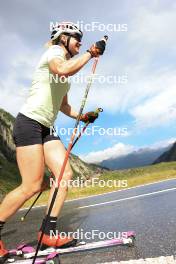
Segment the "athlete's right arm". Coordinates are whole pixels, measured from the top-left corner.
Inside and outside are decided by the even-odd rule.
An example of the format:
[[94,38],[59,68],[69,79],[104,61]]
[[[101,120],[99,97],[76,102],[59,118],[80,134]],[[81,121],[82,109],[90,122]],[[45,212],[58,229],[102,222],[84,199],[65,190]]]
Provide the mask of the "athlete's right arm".
[[61,59],[57,58],[53,58],[53,59],[49,61],[49,67],[52,73],[57,74],[60,76],[64,76],[67,77],[72,75],[76,73],[91,59],[91,55],[90,52],[87,52],[77,58],[72,59],[65,61],[64,61]]

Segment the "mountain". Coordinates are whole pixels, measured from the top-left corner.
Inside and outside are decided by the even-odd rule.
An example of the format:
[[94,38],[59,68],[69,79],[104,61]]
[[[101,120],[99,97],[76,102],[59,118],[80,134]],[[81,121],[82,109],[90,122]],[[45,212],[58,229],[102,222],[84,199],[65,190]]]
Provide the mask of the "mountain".
[[112,170],[119,169],[125,169],[139,167],[148,165],[153,163],[163,152],[168,150],[170,146],[166,146],[168,147],[165,147],[157,149],[147,148],[143,148],[133,152],[126,155],[121,156],[116,158],[110,159],[105,160],[98,164],[101,166],[107,167],[108,168]]
[[0,108],[0,153],[4,155],[8,161],[15,161],[15,146],[13,142],[12,134],[13,124],[15,120],[15,119],[12,115]]
[[170,149],[166,151],[153,162],[153,164],[154,164],[162,162],[176,161],[176,142],[175,142]]
[[[0,199],[2,194],[12,189],[20,183],[21,181],[18,169],[16,162],[15,150],[15,146],[13,142],[12,131],[15,118],[10,114],[4,110],[0,108]],[[96,165],[88,164],[84,162],[78,157],[72,154],[70,156],[70,163],[74,173],[74,177],[78,177],[83,180],[91,178],[93,176],[100,176],[106,169]],[[46,174],[48,174],[47,172],[46,170]]]

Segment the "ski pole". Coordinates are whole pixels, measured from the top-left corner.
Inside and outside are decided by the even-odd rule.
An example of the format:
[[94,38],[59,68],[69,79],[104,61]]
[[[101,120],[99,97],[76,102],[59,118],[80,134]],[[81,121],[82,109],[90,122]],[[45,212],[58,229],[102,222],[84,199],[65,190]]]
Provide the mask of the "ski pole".
[[21,217],[21,221],[24,221],[26,217],[29,213],[37,201],[40,197],[43,192],[42,190],[37,196],[35,200],[33,202],[30,207],[27,211],[24,216]]
[[[72,145],[75,137],[80,119],[81,116],[87,99],[90,88],[92,83],[93,75],[95,72],[98,61],[98,57],[96,58],[95,58],[92,69],[92,74],[90,79],[87,85],[84,97],[82,101],[81,106],[79,112],[71,138],[69,143],[68,148],[66,152],[64,161],[61,168],[60,175],[59,175],[57,187],[55,187],[55,188],[50,205],[47,213],[46,218],[42,231],[40,238],[38,242],[34,258],[32,262],[32,264],[34,264],[39,250],[41,245],[42,239],[43,238],[47,223],[53,209],[56,197],[57,196],[60,184],[61,181],[63,176],[66,165],[70,154]],[[106,35],[104,38],[104,40],[105,42],[108,38]]]
[[[24,221],[26,217],[32,209],[35,204],[38,200],[43,192],[43,189],[37,196],[36,198],[31,205],[27,211],[24,215],[24,216],[21,217],[21,221]],[[88,121],[85,126],[84,126],[82,130],[77,137],[72,145],[71,150],[72,150],[74,146],[80,138],[86,129],[87,127],[90,123]],[[104,112],[103,111],[103,109],[102,108],[98,108],[94,113]]]
[[[47,189],[47,183],[44,183],[44,185],[40,192],[39,193],[36,198],[28,209],[26,213],[25,212],[24,216],[21,217],[21,221],[23,221],[27,218],[26,217],[32,209],[35,204],[40,197],[42,195],[43,191]],[[53,176],[52,173],[51,173],[49,177],[50,178]]]

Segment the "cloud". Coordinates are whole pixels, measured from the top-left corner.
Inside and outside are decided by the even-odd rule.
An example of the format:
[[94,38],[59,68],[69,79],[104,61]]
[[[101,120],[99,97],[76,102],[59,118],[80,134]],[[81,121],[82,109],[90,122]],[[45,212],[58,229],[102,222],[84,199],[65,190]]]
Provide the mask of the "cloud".
[[[175,44],[176,38],[176,32],[172,28],[176,24],[175,7],[175,2],[169,1],[167,5],[162,1],[143,2],[135,1],[132,6],[129,1],[122,2],[118,16],[116,10],[120,8],[118,1],[113,1],[113,11],[107,2],[103,7],[112,12],[107,12],[107,17],[101,16],[99,21],[105,23],[128,23],[128,32],[118,33],[113,32],[109,34],[109,39],[105,55],[100,60],[97,69],[97,74],[113,75],[117,76],[128,73],[128,84],[123,84],[93,83],[90,92],[87,103],[87,108],[92,109],[101,106],[106,113],[116,115],[120,112],[130,114],[134,119],[134,123],[147,128],[154,126],[159,126],[168,124],[176,119],[174,109],[174,104],[173,99],[176,95],[173,91],[175,82],[175,66],[176,48]],[[40,0],[35,3],[14,0],[9,10],[8,1],[2,4],[0,22],[1,38],[0,49],[3,50],[1,58],[1,80],[0,84],[1,94],[0,105],[15,115],[19,110],[25,99],[29,88],[31,84],[32,74],[42,51],[42,44],[47,40],[49,31],[49,22],[54,21],[63,20],[66,12],[69,19],[74,21],[81,20],[91,22],[97,12],[97,4],[94,9],[89,9],[88,5],[79,1],[79,7],[82,11],[79,18],[76,15],[78,10],[73,3],[69,11],[66,5],[59,5],[55,0],[51,3]],[[73,84],[68,98],[75,109],[79,109],[80,104],[86,84]],[[85,32],[84,43],[82,53],[87,47],[94,40],[105,32]],[[92,61],[81,71],[89,75]],[[63,119],[63,124],[71,122],[68,118]],[[155,113],[151,112],[151,107],[155,109]],[[166,99],[164,103],[164,96]]]
[[155,96],[138,105],[131,109],[130,112],[133,116],[135,118],[136,128],[147,128],[164,125],[165,126],[172,123],[173,122],[175,122],[176,118],[176,90],[174,86],[168,88],[168,90],[164,91]]
[[168,146],[174,143],[175,141],[176,143],[176,138],[168,138],[170,139],[163,140],[156,142],[148,147],[150,147],[150,149],[158,149],[162,147],[163,147],[163,148]]
[[140,149],[146,149],[144,148],[151,149],[156,149],[154,150],[161,148],[166,147],[175,142],[176,142],[176,138],[170,138],[165,140],[159,141],[147,146],[147,145],[142,146],[138,147],[131,145],[120,143],[116,144],[113,146],[109,148],[107,148],[101,151],[90,152],[90,153],[84,155],[80,155],[80,158],[86,162],[91,163],[98,163],[103,161],[104,160],[120,157],[139,150]]
[[19,111],[26,99],[31,83],[33,71],[41,52],[39,49],[33,50],[29,47],[25,45],[19,34],[14,32],[9,34],[2,25],[0,20],[0,26],[1,36],[3,40],[0,43],[0,51],[7,51],[7,45],[9,43],[8,52],[2,52],[1,59],[1,64],[0,68],[1,72],[0,85],[0,107],[8,111],[15,116]]
[[[173,44],[175,40],[176,34],[173,29],[173,25],[176,23],[175,10],[176,5],[173,1],[172,4],[167,6],[168,7],[159,8],[163,6],[159,4],[152,8],[145,8],[148,6],[139,6],[137,14],[133,19],[132,26],[134,31],[129,31],[130,36],[130,40],[135,42],[139,42],[144,45],[144,48],[148,50],[151,49],[159,50],[167,48],[170,46],[175,49]],[[161,45],[157,46],[158,42]]]
[[[109,40],[111,56],[107,53],[101,58],[97,72],[101,73],[118,75],[119,74],[128,74],[128,80],[127,84],[107,84],[94,83],[91,88],[88,103],[90,108],[95,108],[99,102],[106,113],[113,114],[117,114],[117,119],[119,112],[130,114],[134,119],[134,123],[144,128],[169,125],[176,120],[174,99],[175,97],[175,79],[176,73],[175,69],[176,49],[175,43],[176,39],[176,33],[173,29],[173,25],[176,24],[176,19],[173,1],[169,7],[162,2],[154,1],[154,3],[145,5],[141,4],[135,5],[136,10],[132,10],[131,18],[128,25],[129,31],[123,38],[123,48],[112,35],[113,41]],[[78,105],[78,99],[79,89],[73,85],[71,92],[71,101],[74,105]],[[113,43],[118,43],[116,50]]]
[[126,155],[135,150],[134,146],[128,145],[126,145],[122,143],[117,143],[119,144],[115,144],[113,147],[105,149],[101,151],[91,152],[86,155],[81,155],[80,158],[86,162],[93,163],[97,163],[107,159],[114,158],[119,156]]

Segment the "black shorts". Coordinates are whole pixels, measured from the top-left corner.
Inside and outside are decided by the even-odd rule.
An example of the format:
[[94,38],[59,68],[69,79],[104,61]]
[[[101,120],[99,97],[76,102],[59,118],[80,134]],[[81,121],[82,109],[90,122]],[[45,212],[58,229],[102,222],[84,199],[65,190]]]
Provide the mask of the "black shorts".
[[55,136],[53,133],[53,132],[52,128],[50,133],[50,128],[47,127],[43,125],[37,121],[30,118],[26,116],[21,113],[19,113],[16,118],[13,129],[13,137],[16,147],[32,145],[37,144],[43,144],[48,141],[55,140],[60,140],[59,136]]

